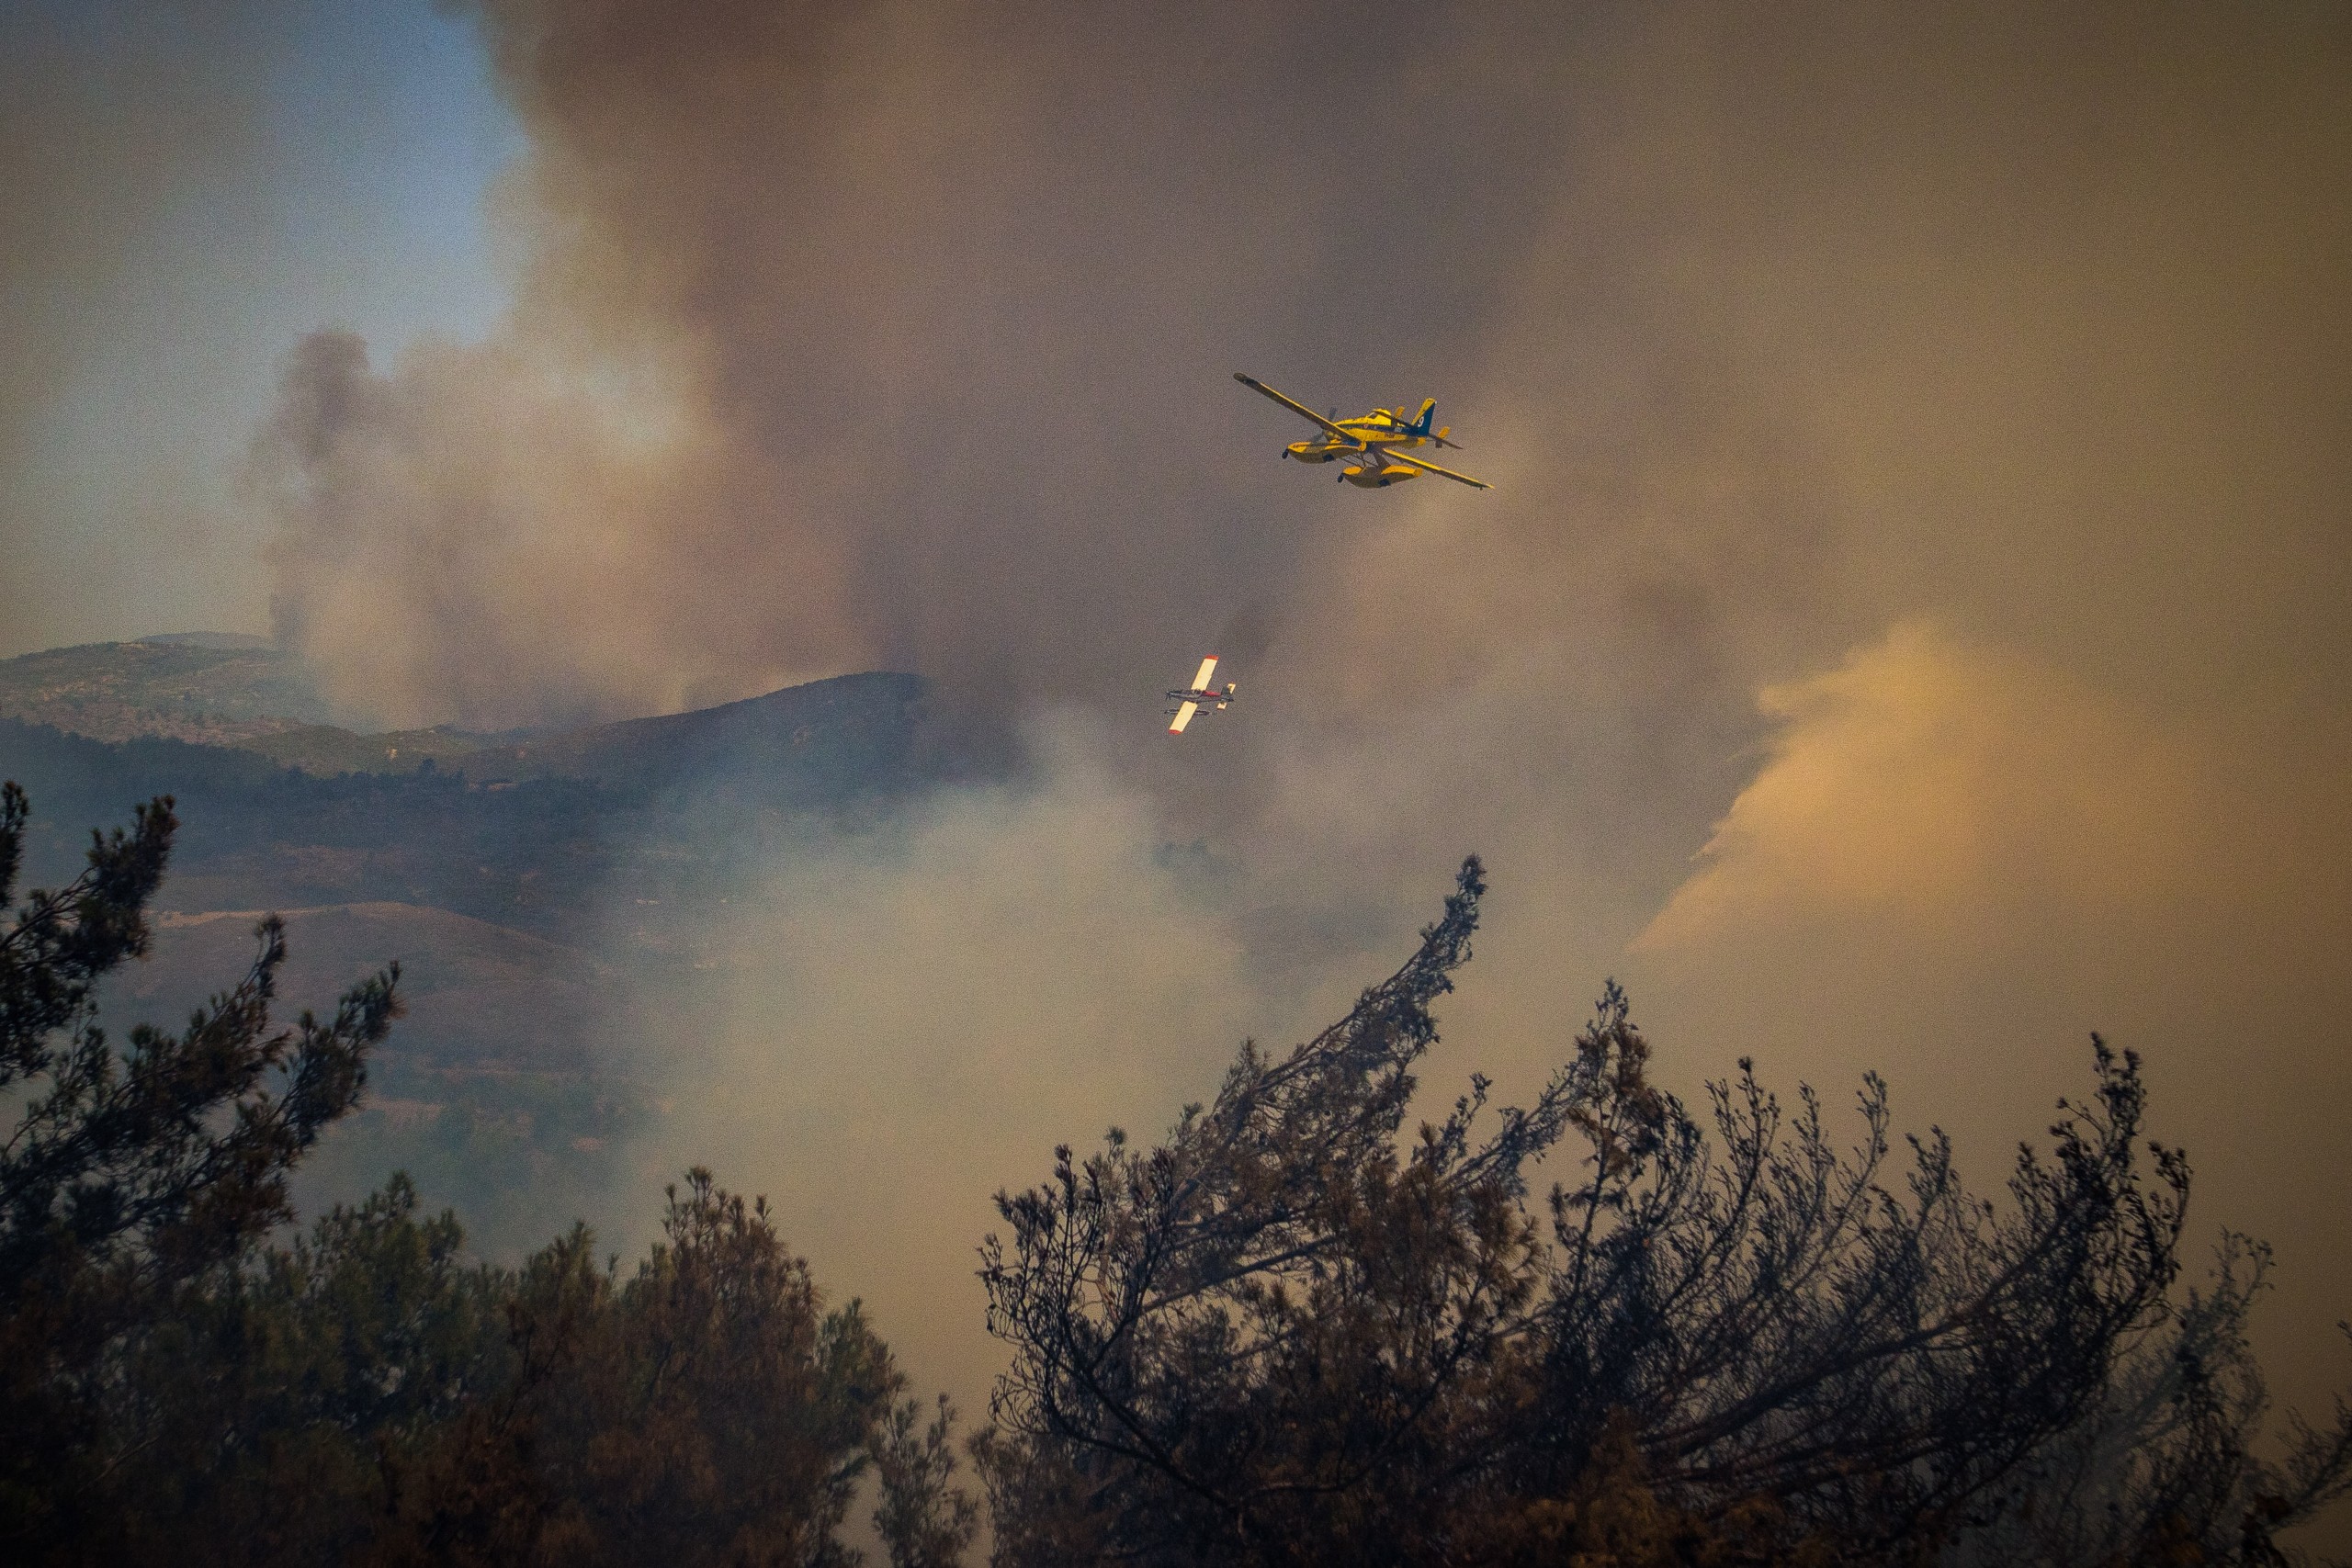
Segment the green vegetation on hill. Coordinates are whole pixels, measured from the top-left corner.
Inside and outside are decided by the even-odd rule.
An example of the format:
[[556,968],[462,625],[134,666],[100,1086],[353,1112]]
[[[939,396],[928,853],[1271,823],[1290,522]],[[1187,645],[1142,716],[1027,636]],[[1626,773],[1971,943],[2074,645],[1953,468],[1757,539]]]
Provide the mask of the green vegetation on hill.
[[325,776],[342,773],[411,773],[428,768],[442,772],[464,765],[476,752],[506,738],[478,735],[448,728],[366,734],[322,725],[300,725],[256,736],[234,743],[283,766]]
[[446,768],[476,750],[517,737],[472,734],[446,727],[374,736],[328,725],[329,711],[295,659],[263,643],[208,634],[180,634],[130,642],[95,644],[47,650],[0,661],[0,716],[111,743],[154,738],[253,751],[279,764],[317,773],[413,772],[429,760]]
[[224,648],[175,638],[167,640],[94,644],[51,649],[0,661],[0,716],[108,740],[156,736],[218,745],[235,745],[301,725],[323,724],[330,714],[290,658],[272,649]]
[[[251,752],[150,738],[111,744],[0,719],[0,770],[74,818],[103,818],[141,796],[172,794],[190,816],[174,894],[183,909],[253,909],[380,901],[423,905],[550,934],[570,931],[582,921],[645,817],[648,801],[574,780],[547,779],[505,791],[472,787],[459,773],[349,774],[324,779],[281,768]],[[73,840],[52,827],[32,838],[35,875],[51,875],[74,851]]]

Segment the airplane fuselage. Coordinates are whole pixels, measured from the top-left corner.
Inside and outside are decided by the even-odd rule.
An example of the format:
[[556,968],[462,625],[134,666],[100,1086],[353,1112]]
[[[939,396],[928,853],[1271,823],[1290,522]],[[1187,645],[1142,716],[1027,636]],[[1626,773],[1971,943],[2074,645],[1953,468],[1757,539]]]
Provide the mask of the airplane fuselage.
[[[1163,711],[1173,716],[1168,731],[1172,735],[1181,735],[1198,712],[1210,709],[1223,711],[1233,703],[1237,683],[1228,681],[1221,689],[1203,683],[1188,688],[1169,690],[1165,696],[1178,705]],[[1196,679],[1204,682],[1216,664],[1213,658],[1204,663],[1202,675]]]
[[1388,449],[1412,449],[1430,445],[1430,437],[1394,411],[1376,409],[1365,416],[1335,422],[1344,435],[1329,433],[1286,446],[1283,457],[1315,465],[1352,458],[1339,479],[1363,488],[1383,488],[1416,478],[1420,471],[1408,465],[1385,461],[1380,454]]

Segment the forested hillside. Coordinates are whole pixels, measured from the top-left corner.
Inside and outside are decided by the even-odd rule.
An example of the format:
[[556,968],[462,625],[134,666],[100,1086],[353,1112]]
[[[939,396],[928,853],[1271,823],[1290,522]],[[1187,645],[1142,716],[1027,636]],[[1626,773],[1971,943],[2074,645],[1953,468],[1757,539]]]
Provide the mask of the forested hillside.
[[[917,732],[922,683],[912,676],[873,674],[837,678],[709,710],[631,721],[496,746],[470,744],[458,768],[424,759],[393,768],[321,771],[282,763],[253,747],[209,745],[148,732],[109,741],[75,728],[0,716],[0,769],[44,804],[27,847],[34,875],[62,874],[77,854],[80,833],[61,824],[116,818],[134,801],[170,793],[188,818],[170,897],[182,911],[393,902],[439,908],[559,940],[574,939],[616,884],[692,876],[726,861],[715,846],[738,833],[789,831],[797,818],[918,788],[926,777]],[[131,686],[147,661],[133,656],[129,671],[84,686]],[[193,652],[212,660],[254,661],[259,654]],[[142,657],[148,645],[101,645]],[[261,701],[247,691],[232,706]]]
[[209,634],[182,634],[123,643],[101,643],[48,649],[0,661],[0,716],[49,725],[107,741],[155,736],[220,745],[244,745],[303,727],[325,725],[331,713],[294,660],[258,639]]
[[375,1091],[306,1167],[306,1192],[351,1194],[405,1167],[434,1201],[466,1204],[486,1240],[511,1255],[613,1177],[623,1145],[660,1111],[653,1090],[597,1060],[597,1042],[629,1038],[638,1010],[692,982],[695,956],[633,915],[727,897],[749,843],[780,847],[923,787],[936,771],[921,738],[922,682],[893,673],[844,676],[710,709],[515,739],[424,731],[448,762],[413,755],[413,736],[359,736],[284,718],[311,701],[289,663],[270,650],[158,641],[62,649],[0,663],[0,711],[45,715],[55,723],[0,716],[0,776],[19,782],[40,808],[23,831],[27,881],[54,886],[79,869],[89,823],[119,820],[135,802],[170,795],[183,821],[145,959],[109,983],[108,1007],[128,1019],[172,1024],[249,958],[254,920],[277,911],[292,937],[288,977],[306,995],[334,994],[395,957],[405,964],[408,1021],[377,1059]]

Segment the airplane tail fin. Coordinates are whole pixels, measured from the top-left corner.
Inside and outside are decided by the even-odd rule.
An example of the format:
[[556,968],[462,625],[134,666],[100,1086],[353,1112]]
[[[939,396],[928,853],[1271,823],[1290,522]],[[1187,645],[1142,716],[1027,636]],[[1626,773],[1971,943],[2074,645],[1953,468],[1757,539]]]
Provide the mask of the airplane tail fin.
[[1416,434],[1427,435],[1431,432],[1435,405],[1433,399],[1426,399],[1420,404],[1411,426]]

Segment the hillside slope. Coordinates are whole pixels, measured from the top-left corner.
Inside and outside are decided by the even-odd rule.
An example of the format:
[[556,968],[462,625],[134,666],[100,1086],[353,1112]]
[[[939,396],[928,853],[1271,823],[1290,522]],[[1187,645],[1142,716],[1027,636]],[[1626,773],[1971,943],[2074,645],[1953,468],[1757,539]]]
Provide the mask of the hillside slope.
[[184,827],[162,905],[185,912],[388,902],[437,908],[571,942],[596,925],[601,900],[624,895],[662,897],[726,873],[749,835],[793,830],[796,821],[922,787],[930,780],[920,739],[922,682],[914,676],[881,673],[836,678],[712,709],[614,724],[473,754],[465,769],[311,775],[244,749],[150,737],[114,742],[0,717],[0,774],[26,786],[36,810],[27,874],[34,882],[71,876],[90,827],[123,822],[135,803],[165,793],[175,797]]
[[920,699],[923,683],[913,675],[876,672],[829,678],[707,709],[560,731],[472,732],[448,727],[373,733],[335,727],[297,660],[254,639],[218,634],[185,633],[45,650],[0,661],[0,717],[107,743],[168,740],[254,753],[279,766],[318,775],[463,771],[476,781],[514,782],[548,776],[582,779],[631,790],[752,786],[763,798],[820,800],[905,765],[908,713]]
[[899,778],[914,761],[915,712],[925,689],[920,676],[873,671],[827,679],[707,709],[623,721],[510,745],[481,747],[465,760],[468,773],[482,780],[571,777],[621,790],[743,789],[779,799],[818,801]]
[[273,649],[219,645],[203,634],[183,634],[148,641],[90,644],[46,650],[0,661],[0,716],[113,742],[148,736],[230,747],[327,720],[329,712],[292,660]]
[[[581,1073],[592,1066],[588,1043],[611,979],[611,968],[580,950],[446,910],[389,901],[281,909],[290,955],[279,977],[280,995],[307,1003],[334,998],[399,957],[406,1015],[390,1049],[420,1066],[458,1066],[509,1072]],[[156,921],[151,953],[116,978],[105,1001],[115,1015],[175,1028],[189,1010],[252,963],[261,909],[220,909],[191,913],[165,911]]]
[[307,1162],[300,1188],[306,1209],[359,1197],[398,1168],[413,1174],[428,1202],[457,1204],[479,1244],[497,1252],[537,1244],[628,1173],[635,1133],[667,1112],[652,1089],[612,1075],[606,1050],[647,1036],[664,1006],[706,981],[687,943],[696,923],[648,918],[681,907],[711,908],[775,853],[787,854],[844,813],[859,815],[936,782],[940,767],[924,744],[922,681],[906,673],[850,674],[711,708],[547,734],[472,735],[447,729],[366,736],[332,727],[287,657],[232,639],[175,637],[58,649],[0,662],[0,776],[21,783],[33,805],[25,884],[53,886],[76,873],[92,828],[122,825],[138,801],[171,794],[182,822],[148,957],[111,981],[103,1005],[115,1039],[141,1021],[170,1028],[249,965],[261,911],[287,919],[289,959],[279,981],[285,1013],[329,1005],[345,987],[397,958],[408,1012],[371,1065],[368,1098]]
[[[527,739],[428,735],[445,750],[413,758],[407,737],[358,737],[270,715],[271,705],[288,705],[282,662],[266,650],[122,643],[0,664],[0,709],[68,718],[70,727],[0,716],[0,776],[22,783],[34,805],[25,882],[51,886],[75,874],[91,827],[122,824],[137,801],[173,795],[183,826],[160,897],[153,953],[108,987],[107,1024],[118,1039],[136,1021],[177,1027],[189,1009],[243,973],[261,910],[286,916],[290,956],[278,990],[288,1010],[327,1005],[351,983],[398,958],[409,1011],[371,1066],[368,1099],[305,1166],[305,1204],[356,1198],[397,1168],[412,1171],[430,1201],[457,1203],[484,1246],[534,1245],[622,1174],[634,1131],[664,1113],[650,1089],[605,1071],[602,1050],[645,1035],[650,1017],[701,981],[686,923],[645,918],[680,906],[713,908],[749,871],[847,812],[861,813],[934,781],[922,739],[922,682],[903,674],[848,675],[717,707]],[[338,756],[351,761],[328,770],[281,764]]]

